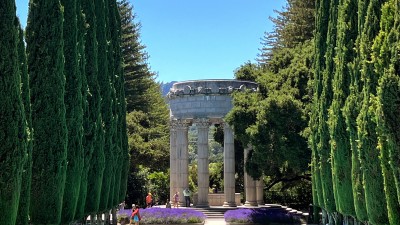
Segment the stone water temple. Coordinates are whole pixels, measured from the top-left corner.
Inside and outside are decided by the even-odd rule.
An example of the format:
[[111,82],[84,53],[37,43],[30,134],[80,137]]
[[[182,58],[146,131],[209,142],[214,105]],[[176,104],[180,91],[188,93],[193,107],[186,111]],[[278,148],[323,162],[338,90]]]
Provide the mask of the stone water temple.
[[[235,192],[235,163],[234,134],[231,126],[224,121],[224,117],[233,108],[231,94],[235,91],[243,91],[248,90],[256,92],[258,85],[254,82],[238,80],[196,80],[174,83],[167,96],[169,101],[170,109],[170,196],[173,196],[176,191],[179,191],[181,205],[184,202],[183,191],[188,185],[189,170],[188,167],[189,162],[188,155],[188,130],[189,126],[195,125],[198,132],[197,142],[198,158],[198,187],[197,200],[194,201],[196,207],[222,206],[234,207],[240,204],[240,194]],[[223,125],[224,135],[224,151],[223,155],[224,175],[224,193],[216,194],[209,193],[209,152],[208,139],[209,127],[216,124]],[[262,181],[255,181],[245,173],[245,205],[254,205],[263,204],[263,185]],[[245,155],[245,160],[250,148],[246,148],[244,153]]]

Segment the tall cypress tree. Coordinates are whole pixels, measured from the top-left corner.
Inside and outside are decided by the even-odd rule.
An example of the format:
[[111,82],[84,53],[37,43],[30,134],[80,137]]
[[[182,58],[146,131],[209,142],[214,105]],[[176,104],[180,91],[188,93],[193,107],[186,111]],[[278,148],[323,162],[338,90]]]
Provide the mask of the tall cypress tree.
[[391,47],[396,49],[396,43],[395,31],[393,33],[395,8],[394,1],[388,1],[382,5],[382,14],[380,24],[380,31],[374,42],[372,47],[373,51],[374,65],[377,76],[379,76],[379,84],[377,92],[377,98],[372,98],[373,103],[372,106],[375,117],[374,122],[377,122],[377,130],[378,144],[377,148],[379,151],[382,170],[384,190],[386,196],[387,212],[390,225],[391,224],[400,224],[400,209],[397,194],[394,174],[389,162],[390,149],[396,145],[392,135],[387,126],[383,120],[382,105],[388,103],[378,100],[383,99],[395,105],[397,104],[391,99],[398,100],[398,97],[388,92],[384,91],[379,93],[382,89],[386,89],[399,90],[396,86],[398,85],[398,80],[390,78],[393,73],[393,69],[391,69],[391,58],[397,56],[395,51],[393,56]]
[[27,152],[26,145],[26,123],[25,114],[21,92],[21,75],[19,69],[18,44],[19,40],[18,35],[18,30],[19,24],[16,17],[16,12],[15,1],[7,0],[0,4],[0,62],[0,92],[2,93],[0,99],[0,139],[1,143],[0,150],[0,209],[4,214],[0,220],[0,224],[15,224],[17,215],[21,189],[22,174]]
[[319,110],[319,126],[318,130],[320,139],[319,140],[319,149],[321,172],[321,178],[324,201],[324,209],[331,213],[336,212],[337,208],[335,202],[335,190],[332,174],[332,159],[330,156],[330,151],[329,140],[330,138],[328,126],[328,110],[331,104],[333,98],[332,87],[332,75],[334,72],[334,66],[333,59],[335,55],[334,47],[336,42],[336,30],[337,12],[338,0],[334,0],[330,2],[328,29],[327,32],[325,59],[325,67],[322,73],[322,88]]
[[88,96],[89,114],[85,123],[85,157],[85,166],[89,166],[87,178],[87,187],[86,192],[82,195],[86,195],[85,202],[85,215],[97,213],[99,208],[101,189],[103,177],[103,173],[105,164],[103,148],[104,144],[104,135],[102,123],[101,108],[101,100],[99,83],[98,78],[99,74],[99,70],[97,32],[96,6],[93,0],[83,1],[83,10],[88,25],[87,28],[87,34],[85,40],[85,52],[86,64],[85,69],[89,92]]
[[358,136],[358,129],[356,121],[361,108],[359,103],[362,102],[362,93],[361,95],[362,88],[361,73],[360,75],[362,57],[360,47],[361,38],[365,21],[365,17],[369,3],[369,0],[365,0],[361,1],[358,1],[358,21],[357,19],[358,34],[356,42],[356,55],[352,63],[348,64],[352,69],[350,70],[351,74],[350,79],[350,93],[346,100],[345,105],[343,109],[350,143],[352,164],[352,183],[354,203],[356,218],[360,221],[367,221],[368,219],[365,202],[365,193],[362,181],[363,173],[361,169],[361,163],[359,159]]
[[116,130],[114,137],[114,160],[115,164],[114,169],[114,179],[113,191],[111,192],[113,196],[111,203],[111,207],[116,205],[124,199],[120,199],[121,183],[121,179],[123,154],[122,137],[124,131],[126,133],[126,129],[124,130],[122,129],[127,125],[123,126],[123,118],[126,114],[126,110],[124,108],[125,97],[124,90],[124,78],[123,74],[122,65],[121,33],[121,20],[118,9],[117,2],[114,0],[110,0],[109,15],[111,38],[113,44],[112,59],[113,57],[114,83],[113,81],[115,93],[114,104],[114,115]]
[[33,134],[32,125],[31,110],[30,95],[29,78],[27,69],[27,62],[25,49],[24,34],[23,29],[19,26],[19,31],[18,54],[21,75],[22,91],[22,99],[25,111],[26,118],[27,124],[27,151],[26,155],[27,159],[24,165],[22,177],[21,195],[24,198],[20,198],[18,210],[18,218],[15,224],[22,225],[28,225],[29,215],[30,195],[31,185],[32,163],[32,144]]
[[379,31],[379,23],[381,16],[381,7],[384,0],[370,0],[368,7],[360,43],[362,63],[361,78],[363,81],[363,99],[360,113],[357,119],[360,155],[360,160],[363,172],[363,181],[365,192],[366,207],[368,216],[368,221],[374,224],[388,224],[387,210],[382,210],[382,206],[386,209],[386,200],[384,192],[382,172],[377,145],[376,124],[374,120],[374,113],[371,109],[371,95],[376,95],[377,80],[378,76],[374,70],[373,66],[373,62],[371,58],[372,48],[371,44]]
[[329,0],[318,0],[316,3],[316,15],[315,20],[316,25],[315,38],[314,40],[315,44],[314,75],[314,93],[309,126],[311,130],[311,134],[309,140],[312,151],[312,165],[313,197],[313,203],[319,207],[324,208],[324,201],[322,184],[320,163],[319,144],[320,135],[319,132],[319,124],[321,123],[318,115],[323,85],[322,84],[322,73],[325,67],[325,63],[324,56],[327,48],[326,43],[329,12]]
[[101,0],[96,2],[95,8],[97,24],[96,28],[98,44],[98,66],[99,70],[98,77],[101,99],[102,97],[101,109],[101,113],[103,121],[104,131],[104,143],[103,150],[106,162],[104,169],[104,173],[102,182],[100,203],[99,208],[100,211],[106,211],[107,209],[110,188],[112,172],[112,152],[113,145],[112,140],[114,132],[113,133],[112,96],[110,73],[112,71],[109,67],[109,42],[107,9],[108,7],[108,0]]
[[82,91],[82,111],[83,115],[82,122],[83,131],[82,138],[82,149],[83,157],[82,166],[83,166],[81,175],[80,180],[80,189],[78,195],[77,205],[75,213],[75,220],[82,219],[84,216],[84,209],[86,197],[85,195],[87,190],[87,178],[89,165],[88,164],[91,154],[92,153],[86,150],[87,145],[86,134],[91,131],[90,129],[92,125],[89,120],[89,105],[87,100],[89,89],[88,91],[88,86],[86,74],[85,44],[86,30],[86,25],[85,16],[83,13],[83,0],[77,0],[76,6],[77,16],[77,30],[78,28],[77,37],[78,65],[78,69],[81,76],[82,82],[81,93]]
[[350,144],[346,128],[345,118],[342,113],[342,108],[349,93],[351,69],[348,65],[353,59],[355,54],[354,49],[355,41],[357,37],[357,13],[356,8],[357,4],[357,0],[339,0],[338,13],[336,59],[336,67],[333,79],[333,99],[330,111],[329,120],[329,127],[331,135],[330,143],[331,147],[332,166],[336,191],[336,204],[338,212],[345,215],[355,216],[354,207],[352,187],[351,158]]
[[[27,29],[27,37],[28,71],[30,76],[32,113],[32,126],[35,132],[35,136],[33,142],[33,153],[31,201],[30,216],[32,224],[59,224],[60,222],[66,172],[67,133],[64,98],[65,94],[65,86],[64,65],[63,48],[64,44],[63,37],[63,11],[59,0],[30,0]],[[44,211],[43,206],[48,206]]]
[[66,108],[66,120],[68,132],[67,168],[66,183],[67,188],[65,189],[63,202],[62,223],[66,224],[70,222],[74,219],[80,190],[81,177],[83,166],[83,152],[82,141],[83,129],[82,122],[83,118],[82,97],[82,79],[78,64],[78,45],[77,36],[78,32],[77,25],[77,13],[76,0],[61,0],[64,10],[64,33],[69,35],[64,36],[64,50],[65,64],[64,68],[66,77],[65,95],[64,99]]

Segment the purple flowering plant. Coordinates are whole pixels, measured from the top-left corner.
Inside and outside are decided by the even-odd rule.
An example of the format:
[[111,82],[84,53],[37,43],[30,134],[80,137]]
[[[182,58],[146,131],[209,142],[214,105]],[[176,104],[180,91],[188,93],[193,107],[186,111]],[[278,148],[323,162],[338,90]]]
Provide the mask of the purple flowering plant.
[[300,223],[300,217],[292,214],[286,211],[279,210],[268,208],[254,208],[250,209],[248,208],[243,209],[229,210],[225,212],[224,217],[226,222],[234,223],[257,224],[263,224],[267,225],[271,223],[292,224],[296,224]]
[[[173,224],[194,223],[204,223],[206,216],[201,212],[192,209],[168,208],[164,208],[152,207],[154,208],[140,209],[141,220],[139,224]],[[132,211],[128,209],[126,210],[120,210],[118,213],[118,218],[129,217]]]

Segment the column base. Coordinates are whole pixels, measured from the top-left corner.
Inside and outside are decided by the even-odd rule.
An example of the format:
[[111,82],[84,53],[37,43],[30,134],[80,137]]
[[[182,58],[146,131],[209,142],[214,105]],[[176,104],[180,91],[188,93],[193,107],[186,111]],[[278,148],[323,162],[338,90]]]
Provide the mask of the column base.
[[245,206],[258,206],[258,203],[255,201],[246,201],[244,205]]
[[237,207],[237,206],[235,202],[224,202],[223,207]]

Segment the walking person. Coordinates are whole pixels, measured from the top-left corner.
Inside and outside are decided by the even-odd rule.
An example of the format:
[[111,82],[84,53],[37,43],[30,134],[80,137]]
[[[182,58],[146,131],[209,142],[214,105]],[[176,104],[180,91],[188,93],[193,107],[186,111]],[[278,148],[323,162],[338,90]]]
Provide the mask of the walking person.
[[190,188],[187,188],[183,190],[183,192],[185,200],[185,205],[186,207],[190,207],[190,197],[191,193],[189,189]]
[[136,204],[132,209],[132,211],[130,225],[133,223],[135,225],[139,225],[139,223],[141,219],[140,212],[139,213],[139,208]]
[[179,194],[177,190],[173,197],[174,208],[178,208],[179,196]]

